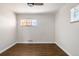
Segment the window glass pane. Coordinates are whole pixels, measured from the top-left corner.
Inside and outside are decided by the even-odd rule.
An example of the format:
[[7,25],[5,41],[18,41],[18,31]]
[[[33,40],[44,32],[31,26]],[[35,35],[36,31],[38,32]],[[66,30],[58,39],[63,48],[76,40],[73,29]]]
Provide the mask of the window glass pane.
[[37,26],[37,20],[32,20],[32,26]]

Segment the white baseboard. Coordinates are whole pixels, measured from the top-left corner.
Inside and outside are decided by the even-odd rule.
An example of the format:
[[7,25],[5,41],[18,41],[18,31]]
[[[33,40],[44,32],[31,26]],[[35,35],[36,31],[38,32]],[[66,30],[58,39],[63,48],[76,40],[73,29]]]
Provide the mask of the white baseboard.
[[56,42],[54,43],[66,53],[70,56],[72,56],[67,50],[62,47],[61,46],[61,45]]
[[0,55],[2,53],[13,46],[17,43],[16,42],[12,44],[4,49],[0,51]]
[[56,44],[53,42],[18,42],[16,43],[23,44]]

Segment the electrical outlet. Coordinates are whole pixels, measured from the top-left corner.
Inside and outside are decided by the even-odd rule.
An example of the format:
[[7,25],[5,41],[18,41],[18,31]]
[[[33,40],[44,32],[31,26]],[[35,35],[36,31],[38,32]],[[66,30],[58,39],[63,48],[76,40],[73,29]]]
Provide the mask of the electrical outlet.
[[28,40],[28,42],[33,42],[33,40]]

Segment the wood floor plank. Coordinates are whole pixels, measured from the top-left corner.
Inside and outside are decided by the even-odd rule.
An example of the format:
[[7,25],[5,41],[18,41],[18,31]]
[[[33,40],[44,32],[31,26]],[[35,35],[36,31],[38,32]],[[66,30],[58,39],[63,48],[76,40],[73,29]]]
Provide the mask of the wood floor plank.
[[56,44],[16,44],[16,45],[6,51],[1,54],[0,55],[1,56],[68,56],[65,52],[60,49]]

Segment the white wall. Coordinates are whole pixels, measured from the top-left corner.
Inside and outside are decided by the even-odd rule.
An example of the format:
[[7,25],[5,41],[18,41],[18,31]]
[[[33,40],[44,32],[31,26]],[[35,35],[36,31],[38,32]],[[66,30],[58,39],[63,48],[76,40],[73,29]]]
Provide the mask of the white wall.
[[2,6],[0,6],[0,53],[7,49],[8,48],[15,43],[16,35],[16,21],[14,13],[11,12],[6,9],[4,8],[6,7],[2,8]]
[[[18,26],[18,35],[17,33],[18,37],[17,40],[18,38],[17,42],[22,43],[53,43],[54,41],[54,16],[51,14],[17,14],[16,16],[18,24],[17,28]],[[39,24],[35,27],[21,27],[20,24],[20,20],[23,19],[30,19],[28,18],[32,19],[36,19],[38,23]],[[34,42],[29,42],[29,40],[32,40]]]
[[75,23],[70,23],[70,9],[78,4],[66,4],[65,6],[60,9],[56,16],[55,27],[55,38],[58,45],[63,49],[64,49],[64,51],[68,53],[70,55],[78,55],[79,57],[79,51],[78,53],[79,49],[79,22]]

